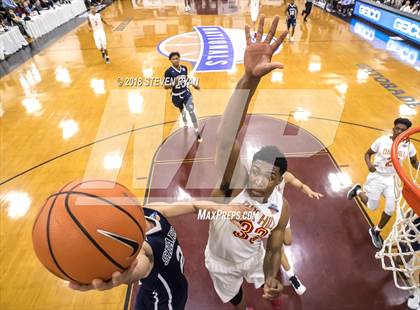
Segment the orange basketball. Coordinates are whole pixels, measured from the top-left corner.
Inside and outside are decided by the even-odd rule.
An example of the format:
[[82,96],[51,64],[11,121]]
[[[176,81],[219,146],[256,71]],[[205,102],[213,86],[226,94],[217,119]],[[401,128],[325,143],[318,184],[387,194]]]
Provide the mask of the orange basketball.
[[76,181],[67,185],[58,192],[47,198],[34,223],[32,234],[34,250],[42,264],[55,275],[63,279],[86,284],[90,283],[95,278],[106,280],[110,279],[113,272],[122,271],[128,268],[137,255],[145,238],[146,224],[142,207],[138,204],[134,195],[125,187],[117,183],[101,180],[90,180],[81,182]]

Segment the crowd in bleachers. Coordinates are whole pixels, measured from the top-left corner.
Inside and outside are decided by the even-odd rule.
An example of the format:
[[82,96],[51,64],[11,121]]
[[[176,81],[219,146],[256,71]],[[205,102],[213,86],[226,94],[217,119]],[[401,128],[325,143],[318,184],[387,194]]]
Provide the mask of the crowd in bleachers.
[[[58,7],[66,4],[70,4],[72,0],[0,0],[0,34],[9,31],[9,28],[13,26],[17,26],[24,37],[30,43],[33,39],[29,34],[25,26],[26,22],[30,21],[33,16],[38,15],[42,15],[45,10],[54,10]],[[92,5],[99,5],[104,0],[84,0],[86,7],[88,8]]]
[[54,9],[58,6],[60,6],[67,3],[71,3],[71,0],[22,0],[18,1],[10,0],[1,0],[0,7],[0,33],[3,32],[8,31],[8,28],[12,26],[17,26],[24,37],[30,42],[32,39],[28,33],[25,28],[25,22],[30,21],[32,16],[37,15],[42,15],[42,11]]
[[380,3],[391,6],[404,12],[411,13],[411,14],[420,15],[420,0],[378,0],[377,3]]

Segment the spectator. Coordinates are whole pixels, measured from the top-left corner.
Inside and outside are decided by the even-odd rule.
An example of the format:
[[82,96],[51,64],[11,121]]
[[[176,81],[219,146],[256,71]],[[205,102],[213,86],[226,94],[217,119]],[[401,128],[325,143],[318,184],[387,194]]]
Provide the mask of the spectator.
[[394,5],[393,5],[396,9],[400,9],[402,7],[404,0],[395,0]]
[[40,3],[43,8],[47,9],[51,8],[55,9],[54,4],[52,1],[53,0],[40,0]]
[[416,2],[418,3],[414,4],[414,7],[412,13],[416,15],[420,15],[420,2]]
[[400,10],[404,12],[411,13],[412,13],[412,11],[414,7],[414,5],[411,5],[409,1],[407,1],[406,4],[401,7]]
[[10,18],[15,25],[18,26],[19,29],[22,34],[23,35],[29,40],[27,41],[32,40],[32,39],[28,33],[27,32],[24,26],[24,22],[20,17],[16,15],[12,9],[9,9],[8,13],[9,13]]
[[29,2],[30,1],[24,1],[23,4],[23,8],[24,12],[28,15],[33,15],[34,13],[34,11],[32,7]]
[[6,22],[8,17],[7,9],[4,8],[0,2],[0,20],[2,20],[2,22]]
[[1,18],[0,21],[0,32],[6,32],[10,29],[8,29],[8,25],[7,24],[3,18]]
[[4,8],[9,9],[13,9],[17,8],[17,7],[16,3],[12,0],[2,0],[2,4]]
[[41,4],[40,0],[35,0],[32,5],[34,11],[35,9],[38,13],[39,15],[40,13],[40,11],[44,9]]

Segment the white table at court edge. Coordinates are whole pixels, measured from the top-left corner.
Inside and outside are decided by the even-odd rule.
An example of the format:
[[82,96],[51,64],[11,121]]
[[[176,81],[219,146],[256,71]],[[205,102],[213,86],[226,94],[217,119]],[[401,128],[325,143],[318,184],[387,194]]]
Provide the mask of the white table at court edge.
[[44,10],[40,11],[41,15],[37,15],[31,16],[31,20],[25,22],[25,26],[30,36],[34,39],[38,38],[42,36],[63,24],[73,18],[79,15],[87,10],[84,1],[78,0],[74,0],[69,4],[64,4],[60,6],[56,5],[54,9]]
[[28,45],[28,43],[23,36],[17,26],[13,26],[8,28],[8,31],[4,32],[0,32],[0,60],[4,60],[6,55],[9,55],[14,53],[23,47]]

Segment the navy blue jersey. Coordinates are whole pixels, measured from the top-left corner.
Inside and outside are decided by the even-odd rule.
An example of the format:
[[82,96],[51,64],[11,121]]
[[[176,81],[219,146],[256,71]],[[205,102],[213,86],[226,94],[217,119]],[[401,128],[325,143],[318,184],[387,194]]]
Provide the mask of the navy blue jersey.
[[289,3],[287,7],[287,10],[288,18],[292,18],[295,19],[297,15],[298,11],[297,5],[295,4],[291,4]]
[[180,76],[180,78],[178,82],[172,87],[172,95],[178,95],[184,93],[188,91],[187,82],[188,70],[186,66],[180,65],[180,66],[179,70],[175,68],[172,66],[165,71],[165,80],[169,78],[169,79],[173,80],[177,77]]
[[184,258],[178,242],[176,233],[174,227],[158,212],[152,209],[144,208],[144,213],[147,218],[155,223],[155,227],[146,233],[146,241],[151,247],[153,251],[154,263],[153,268],[148,276],[141,280],[140,289],[137,295],[135,308],[143,310],[155,309],[162,310],[184,310],[187,299],[188,284],[183,272]]

